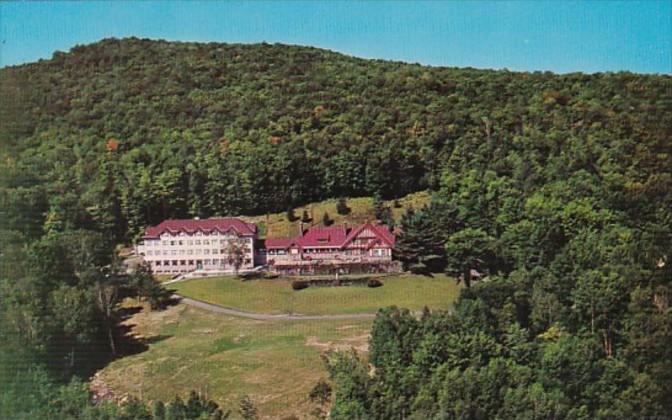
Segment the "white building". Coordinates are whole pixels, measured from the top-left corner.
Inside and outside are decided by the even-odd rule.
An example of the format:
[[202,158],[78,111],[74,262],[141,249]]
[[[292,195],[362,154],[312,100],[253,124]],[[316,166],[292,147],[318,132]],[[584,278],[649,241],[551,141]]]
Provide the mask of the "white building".
[[214,218],[212,219],[166,220],[158,225],[148,228],[136,248],[136,252],[144,258],[155,274],[164,274],[187,273],[195,270],[228,271],[233,271],[234,267],[229,262],[229,247],[232,242],[243,247],[244,252],[243,263],[240,269],[244,270],[253,268],[255,251],[254,246],[257,235],[256,225],[249,223],[237,218]]

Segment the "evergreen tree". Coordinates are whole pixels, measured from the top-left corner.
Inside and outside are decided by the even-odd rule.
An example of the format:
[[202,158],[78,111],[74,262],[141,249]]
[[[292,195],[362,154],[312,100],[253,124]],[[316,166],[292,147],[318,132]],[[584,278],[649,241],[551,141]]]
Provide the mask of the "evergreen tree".
[[332,225],[334,221],[330,217],[328,213],[329,212],[325,212],[322,219],[322,222],[324,226],[328,226]]
[[346,215],[350,213],[351,209],[347,206],[347,202],[345,197],[340,197],[337,202],[336,208],[339,215]]
[[287,221],[292,222],[296,221],[297,219],[295,215],[294,207],[289,206],[286,211],[286,215]]

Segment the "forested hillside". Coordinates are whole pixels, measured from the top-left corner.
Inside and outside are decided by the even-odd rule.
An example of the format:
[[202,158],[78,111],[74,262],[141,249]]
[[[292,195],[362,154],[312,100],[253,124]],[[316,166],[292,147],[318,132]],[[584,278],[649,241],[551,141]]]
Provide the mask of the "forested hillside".
[[670,163],[666,148],[672,105],[669,77],[628,74],[563,75],[444,68],[353,58],[314,48],[279,45],[194,44],[132,39],[109,39],[91,45],[74,47],[69,53],[55,53],[52,59],[0,70],[2,109],[0,136],[4,149],[1,170],[12,188],[4,197],[11,209],[9,224],[37,234],[45,224],[54,229],[91,224],[127,239],[145,225],[165,218],[233,214],[261,214],[331,197],[379,195],[387,199],[428,188],[436,189],[444,169],[455,173],[487,167],[528,189],[581,169],[601,176],[614,187],[627,192],[645,185],[651,176]]
[[[115,353],[115,328],[121,316],[116,304],[124,295],[155,296],[144,275],[129,279],[119,270],[111,252],[115,244],[131,241],[143,227],[166,218],[279,212],[326,198],[374,196],[376,203],[421,190],[432,191],[432,204],[403,216],[397,254],[409,270],[430,274],[445,270],[467,286],[453,313],[426,312],[421,320],[397,308],[382,311],[373,326],[369,366],[354,354],[333,355],[329,365],[333,394],[333,418],[614,418],[663,417],[672,411],[672,78],[668,75],[523,73],[434,67],[354,58],[314,48],[279,45],[194,44],[132,39],[110,39],[55,55],[49,60],[0,70],[1,216],[0,382],[6,396],[0,403],[16,405],[14,412],[30,412],[16,395],[41,405],[48,391],[29,391],[50,380],[63,381],[91,370],[83,356],[95,349],[103,358]],[[65,411],[74,386],[62,390],[50,414]],[[24,367],[41,364],[43,372]]]

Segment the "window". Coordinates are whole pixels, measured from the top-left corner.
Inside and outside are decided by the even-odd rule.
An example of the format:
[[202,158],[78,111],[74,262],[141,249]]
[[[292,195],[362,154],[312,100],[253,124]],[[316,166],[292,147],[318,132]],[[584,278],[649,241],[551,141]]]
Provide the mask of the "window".
[[180,260],[180,265],[184,266],[185,264],[186,266],[186,260]]
[[173,266],[177,266],[177,260],[172,260],[172,264]]
[[193,250],[192,249],[188,249],[187,251],[187,255],[191,255],[193,254]]
[[164,246],[168,244],[168,241],[167,240],[163,240],[162,242],[162,246],[163,244]]
[[170,245],[173,246],[175,245],[175,241],[170,241]]
[[200,245],[201,243],[201,241],[199,240],[195,240],[195,245]]
[[212,254],[216,254],[220,253],[218,251],[218,249],[212,249]]
[[184,249],[180,249],[179,252],[180,255],[184,255],[185,254],[185,250]]
[[177,255],[177,250],[172,250],[171,253],[171,255]]
[[204,261],[204,265],[211,265],[211,260],[209,259],[205,259]]
[[226,244],[226,240],[225,239],[221,239],[220,242],[221,245],[225,245]]
[[209,241],[208,239],[204,239],[203,242],[204,245],[209,245]]
[[246,258],[244,263],[246,264],[250,264],[251,262],[252,261],[248,258]]
[[209,255],[210,250],[208,249],[204,249],[203,252],[205,255]]
[[145,253],[148,255],[152,255],[152,252],[153,251],[149,250]]
[[168,251],[167,250],[163,250],[163,255],[168,255]]
[[183,241],[181,240],[179,240],[178,243],[179,245],[183,245]]
[[190,265],[194,265],[194,260],[188,260],[188,264]]
[[193,241],[192,240],[188,240],[187,243],[187,245],[193,245]]
[[218,259],[213,259],[212,261],[213,265],[218,265],[220,260]]
[[164,266],[168,266],[170,265],[170,261],[168,260],[164,260],[163,263]]
[[202,254],[202,250],[201,249],[197,249],[195,252],[196,255],[200,255]]

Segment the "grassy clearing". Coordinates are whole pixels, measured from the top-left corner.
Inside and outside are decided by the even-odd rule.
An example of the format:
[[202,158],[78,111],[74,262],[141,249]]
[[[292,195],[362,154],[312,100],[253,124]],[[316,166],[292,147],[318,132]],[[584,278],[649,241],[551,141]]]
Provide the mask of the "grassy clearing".
[[[349,223],[353,225],[376,219],[373,207],[373,199],[369,197],[347,198],[347,204],[351,211],[348,215],[339,215],[336,210],[337,199],[332,199],[296,208],[295,215],[299,220],[292,222],[288,221],[285,212],[253,217],[241,217],[251,222],[255,222],[265,230],[266,236],[283,237],[292,237],[299,234],[300,220],[305,209],[313,219],[312,224],[321,224],[323,215],[326,211],[335,224]],[[409,207],[419,209],[430,202],[430,193],[425,191],[408,195],[398,200],[400,207],[394,207],[394,201],[384,202],[392,209],[394,220],[399,220]]]
[[451,305],[459,293],[459,287],[454,280],[443,275],[431,277],[405,274],[382,278],[384,285],[375,289],[364,286],[322,287],[312,287],[298,291],[291,290],[291,279],[242,281],[233,277],[224,277],[190,280],[170,285],[182,294],[197,299],[247,311],[272,314],[285,313],[308,314],[340,314],[373,312],[382,307],[394,305],[411,309],[422,309],[425,305],[433,309],[446,309]]
[[151,340],[148,351],[116,360],[102,370],[96,380],[104,383],[118,394],[129,394],[147,401],[157,399],[170,400],[176,395],[187,396],[191,389],[204,392],[222,406],[236,413],[238,401],[242,395],[248,394],[264,418],[280,418],[294,415],[299,418],[306,418],[311,408],[306,396],[314,384],[321,378],[326,378],[326,372],[319,355],[328,349],[344,349],[353,347],[365,353],[371,320],[282,322],[278,321],[259,321],[229,317],[200,310],[181,304],[161,312],[143,312],[136,314],[126,322],[133,327],[133,333]]

